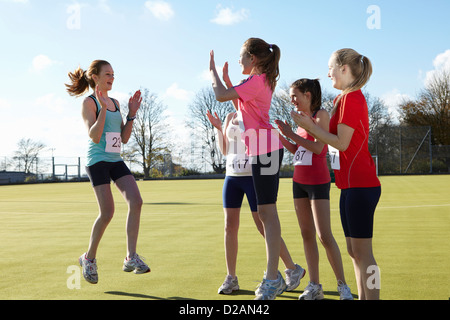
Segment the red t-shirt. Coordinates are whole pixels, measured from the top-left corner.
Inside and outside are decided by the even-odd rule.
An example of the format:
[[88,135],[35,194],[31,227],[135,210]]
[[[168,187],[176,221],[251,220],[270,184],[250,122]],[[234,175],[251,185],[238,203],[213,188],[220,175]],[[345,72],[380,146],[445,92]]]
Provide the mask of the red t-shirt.
[[[316,185],[328,183],[331,181],[329,170],[328,168],[326,155],[328,149],[326,144],[322,151],[319,155],[312,153],[312,165],[295,165],[294,170],[293,181],[297,183],[309,185]],[[308,132],[299,126],[297,130],[297,135],[305,139],[313,141],[315,140],[314,137],[307,133]],[[297,144],[297,149],[299,146]],[[294,161],[295,164],[295,158]]]
[[335,113],[330,120],[330,133],[337,134],[337,128],[338,124],[344,124],[354,129],[354,132],[347,150],[343,152],[339,151],[340,163],[340,170],[334,170],[336,185],[339,189],[355,188],[374,187],[380,186],[380,182],[376,174],[376,167],[372,157],[368,149],[369,125],[368,110],[367,104],[364,96],[360,90],[346,94],[341,99]]

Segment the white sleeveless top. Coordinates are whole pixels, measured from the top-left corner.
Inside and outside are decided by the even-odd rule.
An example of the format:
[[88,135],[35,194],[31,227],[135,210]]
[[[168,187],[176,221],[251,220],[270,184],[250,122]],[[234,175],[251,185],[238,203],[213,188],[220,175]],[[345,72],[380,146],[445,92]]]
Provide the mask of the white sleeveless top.
[[228,148],[228,152],[226,158],[226,176],[252,176],[252,169],[248,155],[246,153],[246,147],[242,138],[242,133],[240,129],[238,124],[233,124],[233,120],[235,117],[230,121],[226,129],[226,133]]

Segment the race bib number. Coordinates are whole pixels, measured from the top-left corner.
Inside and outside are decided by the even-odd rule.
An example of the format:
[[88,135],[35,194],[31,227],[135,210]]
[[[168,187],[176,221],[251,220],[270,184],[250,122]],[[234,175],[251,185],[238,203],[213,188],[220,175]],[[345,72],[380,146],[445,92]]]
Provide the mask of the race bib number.
[[235,156],[228,160],[227,163],[228,169],[234,174],[251,173],[251,165],[248,157],[244,157],[235,155]]
[[120,133],[116,132],[106,132],[106,146],[105,151],[111,153],[120,153],[121,151],[121,137]]
[[294,166],[310,166],[312,165],[312,161],[313,153],[305,148],[301,146],[300,145],[296,152],[293,159],[294,163]]
[[340,170],[340,154],[339,150],[329,145],[328,148],[330,161],[331,167],[334,170]]

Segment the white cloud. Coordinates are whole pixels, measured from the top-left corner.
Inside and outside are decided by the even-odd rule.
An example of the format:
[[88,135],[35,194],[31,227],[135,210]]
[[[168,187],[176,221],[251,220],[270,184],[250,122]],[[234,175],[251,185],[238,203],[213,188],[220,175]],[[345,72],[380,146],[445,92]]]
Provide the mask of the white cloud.
[[153,15],[153,16],[159,20],[166,21],[170,20],[174,15],[175,14],[170,4],[166,2],[157,0],[158,1],[149,1],[145,2],[145,6]]
[[211,20],[211,22],[221,25],[231,25],[236,24],[248,18],[249,14],[249,10],[245,9],[244,8],[237,11],[234,11],[230,8],[222,8],[219,4],[219,7],[218,5],[219,11],[217,15],[214,19]]
[[174,98],[178,100],[187,101],[191,99],[194,95],[195,94],[187,90],[179,88],[178,84],[177,83],[173,83],[166,91],[164,94],[165,97],[169,97]]
[[394,121],[397,122],[399,118],[399,110],[398,106],[403,102],[409,100],[413,99],[412,98],[406,94],[402,94],[398,89],[393,89],[393,90],[382,95],[381,98],[388,109],[388,111]]
[[450,72],[450,49],[449,49],[444,52],[437,55],[433,61],[433,65],[435,69],[427,72],[424,81],[425,85],[427,85],[435,75],[437,73],[446,70],[444,71]]
[[39,72],[53,65],[58,63],[58,62],[51,59],[47,56],[42,54],[33,58],[32,63],[32,68],[31,70],[35,72]]

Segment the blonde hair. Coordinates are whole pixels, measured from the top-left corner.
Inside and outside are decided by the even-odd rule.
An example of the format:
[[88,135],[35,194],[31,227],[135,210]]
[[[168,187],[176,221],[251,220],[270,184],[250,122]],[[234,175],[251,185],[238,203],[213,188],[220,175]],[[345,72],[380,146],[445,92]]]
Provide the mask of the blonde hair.
[[91,64],[88,70],[84,70],[79,67],[73,72],[69,72],[68,75],[71,81],[71,84],[65,84],[67,92],[72,96],[82,96],[87,90],[88,92],[89,87],[95,90],[95,83],[92,76],[95,75],[99,75],[102,67],[105,65],[110,65],[110,63],[104,60],[94,60]]
[[265,41],[261,39],[257,38],[250,38],[244,43],[243,47],[249,55],[253,55],[259,60],[256,66],[260,69],[262,73],[266,74],[267,83],[274,92],[278,80],[280,76],[279,67],[279,63],[281,56],[281,50],[277,45],[273,44],[269,44]]
[[365,56],[360,54],[356,51],[348,48],[344,48],[332,53],[336,60],[337,65],[342,67],[347,64],[350,69],[351,73],[355,80],[346,88],[345,87],[343,91],[336,101],[335,109],[342,97],[351,92],[359,90],[365,86],[369,80],[372,74],[372,65],[370,60]]

